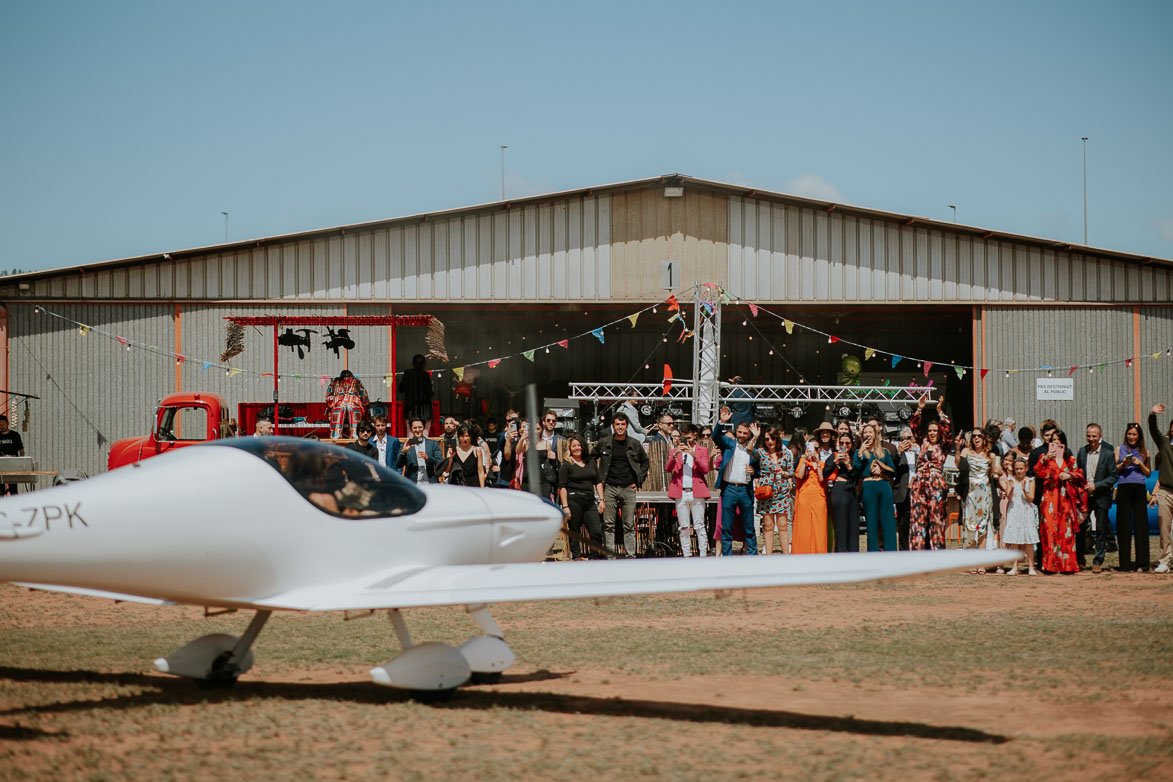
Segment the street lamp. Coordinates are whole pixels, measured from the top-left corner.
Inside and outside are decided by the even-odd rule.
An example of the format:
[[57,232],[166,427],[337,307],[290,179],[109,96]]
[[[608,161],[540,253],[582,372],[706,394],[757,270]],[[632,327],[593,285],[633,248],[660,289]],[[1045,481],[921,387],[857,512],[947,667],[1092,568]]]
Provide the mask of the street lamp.
[[229,213],[226,211],[221,211],[221,213],[225,219],[225,235],[224,240],[225,244],[228,243],[228,217]]
[[506,145],[500,145],[501,155],[501,200],[505,201],[505,150],[509,147]]
[[1088,246],[1087,213],[1087,178],[1086,174],[1087,170],[1086,161],[1086,143],[1089,137],[1081,137],[1083,144],[1083,195],[1084,229],[1084,246]]
[[956,206],[951,204],[947,206],[953,210],[953,222],[955,223],[957,222],[956,215]]

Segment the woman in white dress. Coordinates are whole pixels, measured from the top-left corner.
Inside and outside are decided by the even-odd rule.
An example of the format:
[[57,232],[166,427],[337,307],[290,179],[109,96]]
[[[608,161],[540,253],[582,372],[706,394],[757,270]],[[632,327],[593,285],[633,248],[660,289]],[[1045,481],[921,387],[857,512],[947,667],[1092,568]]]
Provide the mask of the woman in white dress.
[[[1034,545],[1040,542],[1038,512],[1033,502],[1035,494],[1034,479],[1027,476],[1028,463],[1025,459],[1016,458],[1014,462],[1014,471],[1012,476],[1004,475],[1000,478],[1000,484],[1009,498],[1007,513],[1003,516],[1002,539],[1005,546],[1019,549],[1022,553],[1021,558],[1027,561],[1029,575],[1036,575],[1033,551]],[[1009,575],[1018,575],[1018,562],[1008,571]]]

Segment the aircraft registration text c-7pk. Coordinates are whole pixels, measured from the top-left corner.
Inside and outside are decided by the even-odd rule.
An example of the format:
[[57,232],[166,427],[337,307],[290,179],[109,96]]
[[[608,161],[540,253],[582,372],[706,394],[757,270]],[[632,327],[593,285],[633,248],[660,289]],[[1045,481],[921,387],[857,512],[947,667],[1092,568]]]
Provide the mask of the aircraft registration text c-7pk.
[[[155,661],[159,670],[210,684],[229,684],[252,666],[252,644],[272,611],[388,610],[403,651],[370,671],[374,682],[414,690],[449,690],[473,679],[493,678],[515,661],[486,603],[864,581],[995,565],[1015,558],[1014,552],[977,550],[832,554],[814,556],[651,559],[549,563],[541,561],[563,525],[560,509],[523,491],[415,484],[355,452],[315,441],[281,437],[245,437],[182,449],[83,481],[0,499],[0,580],[25,586],[157,604],[173,603],[257,611],[244,635],[208,634]],[[458,647],[435,643],[413,644],[401,612],[404,608],[462,604],[483,631]]]

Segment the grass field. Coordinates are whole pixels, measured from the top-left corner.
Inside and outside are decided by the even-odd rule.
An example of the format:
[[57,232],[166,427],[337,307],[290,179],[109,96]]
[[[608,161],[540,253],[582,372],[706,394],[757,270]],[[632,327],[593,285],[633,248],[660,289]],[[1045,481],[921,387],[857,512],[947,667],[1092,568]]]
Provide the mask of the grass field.
[[[390,623],[381,616],[345,622],[340,615],[276,614],[254,647],[258,664],[230,691],[203,691],[182,680],[153,673],[150,661],[207,632],[242,632],[249,616],[238,614],[205,619],[199,609],[134,605],[0,587],[0,779],[477,779],[922,779],[1024,778],[1173,779],[1173,576],[1114,574],[1039,578],[955,575],[862,585],[674,596],[500,606],[493,609],[520,661],[499,684],[463,688],[445,703],[426,705],[370,683],[365,671],[398,651]],[[430,609],[406,614],[415,638],[459,643],[474,634],[474,624],[458,609]]]

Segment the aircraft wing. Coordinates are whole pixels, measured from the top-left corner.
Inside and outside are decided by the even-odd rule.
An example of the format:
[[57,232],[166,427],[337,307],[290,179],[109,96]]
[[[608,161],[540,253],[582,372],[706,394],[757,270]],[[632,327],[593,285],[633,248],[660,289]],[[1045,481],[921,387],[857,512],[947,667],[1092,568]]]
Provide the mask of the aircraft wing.
[[51,591],[110,599],[123,602],[135,602],[154,605],[175,605],[170,601],[158,598],[127,594],[73,586],[45,584],[25,582],[12,582],[17,586],[38,590]]
[[253,602],[257,607],[292,610],[357,610],[581,598],[780,586],[846,583],[911,576],[932,572],[990,567],[1010,562],[1020,554],[1003,550],[954,550],[946,551],[849,553],[808,556],[738,556],[705,558],[635,559],[571,563],[531,563],[400,568],[348,582],[295,590]]

